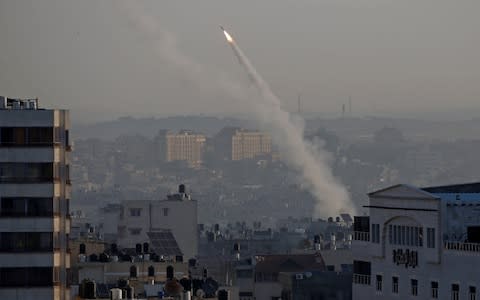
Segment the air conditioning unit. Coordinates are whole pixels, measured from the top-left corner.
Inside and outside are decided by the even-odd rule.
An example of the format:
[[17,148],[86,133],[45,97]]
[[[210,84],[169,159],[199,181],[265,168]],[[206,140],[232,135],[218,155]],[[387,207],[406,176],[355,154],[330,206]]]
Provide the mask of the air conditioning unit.
[[295,275],[296,280],[303,280],[304,279],[304,275],[301,273]]

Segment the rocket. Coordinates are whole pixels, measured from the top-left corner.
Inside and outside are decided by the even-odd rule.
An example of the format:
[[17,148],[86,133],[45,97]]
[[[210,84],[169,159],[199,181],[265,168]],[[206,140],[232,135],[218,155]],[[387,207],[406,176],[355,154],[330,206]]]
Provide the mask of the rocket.
[[227,41],[231,47],[240,64],[245,67],[246,63],[243,58],[243,55],[239,52],[241,52],[236,45],[234,40],[230,34],[225,30],[223,26],[220,25],[220,28],[224,34]]

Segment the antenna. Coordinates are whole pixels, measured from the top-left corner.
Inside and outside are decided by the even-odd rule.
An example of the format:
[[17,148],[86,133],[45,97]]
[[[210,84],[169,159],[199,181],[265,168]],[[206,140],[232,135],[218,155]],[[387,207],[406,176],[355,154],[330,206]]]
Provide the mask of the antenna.
[[348,103],[349,117],[352,117],[352,99],[350,95],[348,98]]
[[298,97],[298,115],[301,115],[301,95],[299,92]]

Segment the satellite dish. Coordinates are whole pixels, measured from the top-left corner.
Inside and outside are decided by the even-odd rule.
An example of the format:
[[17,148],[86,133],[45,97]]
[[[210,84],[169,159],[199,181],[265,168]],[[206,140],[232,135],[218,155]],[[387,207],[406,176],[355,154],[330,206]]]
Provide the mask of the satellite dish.
[[312,273],[310,272],[305,272],[305,277],[307,278],[311,278],[312,277]]
[[196,293],[196,296],[199,298],[204,298],[205,294],[203,290],[202,289],[198,289]]

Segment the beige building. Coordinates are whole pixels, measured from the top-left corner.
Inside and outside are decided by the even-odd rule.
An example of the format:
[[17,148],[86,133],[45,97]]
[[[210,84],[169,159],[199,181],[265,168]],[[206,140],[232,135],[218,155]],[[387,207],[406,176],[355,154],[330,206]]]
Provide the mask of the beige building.
[[60,300],[69,299],[70,257],[68,250],[67,236],[70,232],[69,201],[71,196],[69,172],[70,158],[69,130],[70,124],[68,111],[62,110],[38,109],[38,99],[11,99],[0,96],[0,299],[49,299]]
[[192,131],[185,131],[185,130],[178,133],[168,133],[166,136],[166,161],[170,162],[175,161],[187,161],[190,167],[197,167],[201,166],[205,146],[206,138],[204,135],[191,132]]
[[236,160],[251,159],[263,155],[270,154],[272,147],[271,139],[270,135],[262,132],[256,131],[237,130],[233,136],[231,141],[232,145],[232,160]]

